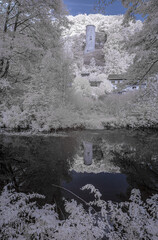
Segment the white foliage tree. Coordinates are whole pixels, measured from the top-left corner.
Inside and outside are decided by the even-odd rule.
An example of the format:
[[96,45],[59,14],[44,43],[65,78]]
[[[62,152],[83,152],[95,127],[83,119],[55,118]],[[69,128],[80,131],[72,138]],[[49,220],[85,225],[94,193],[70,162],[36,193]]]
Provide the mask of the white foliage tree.
[[1,56],[0,63],[1,77],[6,77],[9,73],[13,77],[19,75],[23,75],[24,73],[18,67],[19,64],[24,67],[27,72],[29,67],[30,68],[33,63],[38,60],[37,52],[43,45],[43,38],[40,39],[38,34],[40,34],[36,27],[39,24],[45,21],[46,26],[51,22],[52,16],[59,15],[59,9],[61,9],[61,1],[57,1],[55,0],[51,1],[47,0],[45,1],[39,0],[41,1],[31,0],[27,1],[19,0],[21,1],[11,0],[4,0],[0,2],[1,10],[0,15],[2,22],[0,29],[1,37],[1,42],[0,46]]
[[[3,124],[9,126],[8,122],[15,122],[15,127],[19,126],[25,126],[37,118],[43,119],[40,125],[43,124],[45,118],[52,109],[62,104],[66,104],[67,88],[71,80],[70,72],[70,62],[69,60],[63,51],[63,43],[61,37],[63,27],[65,28],[67,24],[67,20],[64,15],[63,1],[53,0],[39,1],[33,0],[23,1],[10,0],[6,1],[0,1],[2,11],[0,13],[0,18],[2,19],[2,23],[0,30],[1,35],[0,42],[0,51],[1,55],[0,64],[0,78],[6,81],[0,81],[4,84],[6,84],[8,80],[11,87],[8,98],[5,91],[1,88],[5,97],[6,102],[4,107],[2,107]],[[22,112],[25,117],[25,123],[20,124],[20,119],[18,120],[19,115],[15,116],[14,105],[17,105],[17,108]],[[8,120],[6,123],[4,116],[8,115]]]
[[[135,15],[137,14],[141,15],[144,19],[143,25],[142,29],[129,38],[126,45],[130,53],[135,54],[135,56],[133,64],[130,68],[128,74],[128,79],[133,80],[132,83],[140,83],[140,84],[153,74],[157,74],[158,64],[158,33],[157,28],[158,20],[158,4],[157,0],[120,0],[127,9],[124,19],[124,24],[128,24],[130,19],[135,19]],[[99,8],[105,8],[105,11],[107,5],[111,3],[115,2],[115,0],[98,0],[98,4]]]

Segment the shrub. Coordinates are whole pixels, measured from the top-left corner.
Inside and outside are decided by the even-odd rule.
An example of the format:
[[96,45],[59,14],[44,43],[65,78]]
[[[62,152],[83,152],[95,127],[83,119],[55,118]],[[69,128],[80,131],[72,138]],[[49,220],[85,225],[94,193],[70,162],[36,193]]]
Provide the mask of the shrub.
[[[130,200],[129,202],[115,203],[109,201],[108,203],[101,199],[101,193],[92,185],[88,184],[81,189],[84,190],[89,189],[94,195],[95,200],[85,204],[89,206],[88,212],[84,208],[80,203],[79,206],[75,200],[65,201],[65,209],[69,215],[67,219],[61,220],[55,210],[55,205],[49,205],[47,204],[42,207],[37,206],[33,199],[38,198],[44,198],[44,196],[37,194],[30,194],[18,193],[11,189],[9,190],[7,185],[4,189],[0,197],[0,226],[1,230],[0,235],[1,239],[10,239],[29,240],[33,239],[38,240],[38,239],[49,240],[54,239],[58,240],[88,239],[92,240],[95,239],[101,239],[105,237],[110,240],[123,240],[128,239],[133,240],[137,239],[142,240],[146,239],[155,240],[158,238],[158,231],[157,227],[158,221],[158,194],[151,197],[144,203],[141,199],[140,191],[135,189],[132,190]],[[96,212],[94,206],[100,207],[100,211]]]

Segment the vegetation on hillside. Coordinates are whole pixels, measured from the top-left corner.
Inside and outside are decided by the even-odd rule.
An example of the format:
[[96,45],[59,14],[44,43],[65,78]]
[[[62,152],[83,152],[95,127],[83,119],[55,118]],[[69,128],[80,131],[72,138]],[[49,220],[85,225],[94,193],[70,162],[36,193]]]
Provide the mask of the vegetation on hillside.
[[[31,129],[37,131],[50,131],[56,129],[76,128],[137,127],[157,127],[158,119],[158,97],[157,93],[158,81],[156,64],[157,62],[157,34],[156,25],[157,13],[155,10],[157,5],[154,0],[147,1],[147,5],[140,4],[137,8],[141,14],[146,15],[146,19],[143,24],[139,21],[133,23],[127,21],[127,14],[124,16],[82,15],[74,17],[70,16],[66,19],[64,7],[61,1],[38,1],[30,0],[28,1],[4,0],[0,2],[1,9],[0,18],[2,23],[0,27],[0,99],[0,127],[5,127],[13,129]],[[104,74],[105,79],[99,88],[91,88],[86,80],[84,85],[81,80],[76,83],[74,73],[79,74],[84,66],[82,57],[83,49],[77,54],[79,49],[83,48],[83,32],[85,32],[85,26],[95,22],[97,31],[103,31],[108,35],[103,50],[105,57],[105,68],[97,67],[92,59],[89,70],[93,72],[93,78],[99,78],[100,74]],[[146,89],[137,91],[130,92],[120,96],[109,92],[110,85],[107,79],[108,73],[124,73],[127,72],[128,78],[127,84],[131,85],[135,83],[141,84],[144,80],[147,86]],[[125,23],[129,26],[122,25],[124,19]],[[129,8],[132,12],[134,8]],[[154,13],[152,16],[152,7]]]

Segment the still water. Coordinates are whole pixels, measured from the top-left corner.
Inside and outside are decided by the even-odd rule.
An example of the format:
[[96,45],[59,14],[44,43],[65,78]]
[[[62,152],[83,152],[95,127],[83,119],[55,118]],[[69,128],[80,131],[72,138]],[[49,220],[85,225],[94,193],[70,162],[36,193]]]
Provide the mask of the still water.
[[[110,200],[118,202],[128,200],[130,193],[133,188],[139,188],[144,199],[158,192],[158,132],[148,131],[116,130],[88,131],[77,131],[60,134],[34,135],[24,134],[0,133],[0,190],[9,182],[13,183],[17,191],[27,192],[36,192],[46,196],[45,202],[50,203],[62,203],[62,198],[70,199],[75,198],[71,193],[59,188],[62,187],[71,191],[86,201],[93,199],[91,195],[86,191],[81,191],[80,188],[87,184],[93,184],[102,194],[103,200]],[[60,186],[55,187],[53,184]]]

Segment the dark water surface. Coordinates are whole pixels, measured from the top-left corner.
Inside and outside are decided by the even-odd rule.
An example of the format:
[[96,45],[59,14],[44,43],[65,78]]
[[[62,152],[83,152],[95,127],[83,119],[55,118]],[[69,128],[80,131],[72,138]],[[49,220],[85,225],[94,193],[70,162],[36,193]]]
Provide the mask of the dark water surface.
[[[81,191],[80,188],[87,184],[92,184],[99,189],[104,200],[110,200],[120,202],[128,199],[132,188],[139,188],[144,199],[153,194],[158,192],[158,132],[148,131],[115,130],[93,131],[86,131],[79,131],[53,135],[42,135],[33,136],[25,134],[0,134],[0,181],[1,191],[7,183],[12,182],[18,191],[27,192],[36,192],[46,196],[45,202],[50,203],[62,203],[62,197],[70,199],[75,197],[68,192],[57,187],[53,186],[53,184],[63,187],[71,191],[87,201],[93,199],[91,195],[86,191]],[[92,144],[92,164],[88,166],[84,164],[85,142]]]

